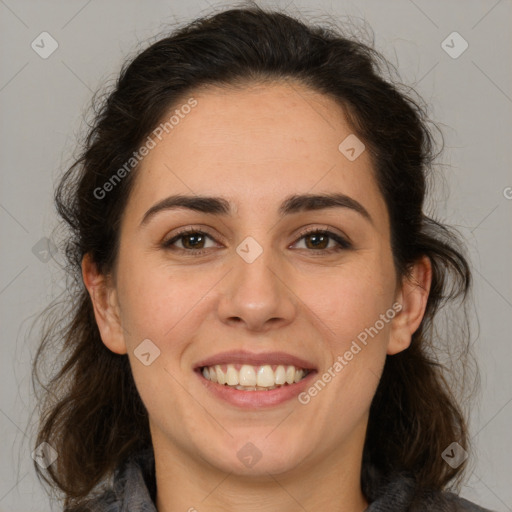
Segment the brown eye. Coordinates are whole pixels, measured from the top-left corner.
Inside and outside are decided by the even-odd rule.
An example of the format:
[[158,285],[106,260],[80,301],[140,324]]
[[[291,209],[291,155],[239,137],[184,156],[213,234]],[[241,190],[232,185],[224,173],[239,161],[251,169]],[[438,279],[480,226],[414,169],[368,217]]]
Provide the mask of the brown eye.
[[[211,236],[204,232],[197,230],[188,230],[177,234],[177,235],[162,244],[162,247],[169,250],[174,249],[190,252],[202,253],[205,248],[206,239],[214,240]],[[182,247],[176,244],[177,242],[181,242]]]
[[[338,251],[344,249],[349,249],[352,247],[350,243],[340,236],[332,232],[328,231],[315,229],[315,230],[308,231],[302,234],[299,240],[305,239],[305,244],[307,249],[312,249],[317,252],[325,252]],[[334,246],[329,247],[329,242],[334,240]]]
[[[319,249],[327,249],[328,245],[329,245],[330,237],[324,234],[318,233],[313,233],[305,236],[304,238],[306,241],[306,245],[308,248]],[[308,244],[307,241],[311,241],[311,248]]]
[[205,241],[205,236],[199,233],[190,233],[179,237],[183,240],[182,245],[187,249],[192,249],[203,248]]
[[[327,230],[315,229],[302,233],[298,240],[305,240],[305,249],[310,249],[310,252],[321,254],[335,252],[352,248],[352,244],[337,234]],[[193,255],[200,255],[208,252],[208,249],[216,246],[205,247],[207,239],[214,241],[213,237],[202,231],[195,229],[189,229],[179,233],[167,241],[162,243],[162,247],[167,250],[172,250]],[[334,244],[329,247],[330,242]]]

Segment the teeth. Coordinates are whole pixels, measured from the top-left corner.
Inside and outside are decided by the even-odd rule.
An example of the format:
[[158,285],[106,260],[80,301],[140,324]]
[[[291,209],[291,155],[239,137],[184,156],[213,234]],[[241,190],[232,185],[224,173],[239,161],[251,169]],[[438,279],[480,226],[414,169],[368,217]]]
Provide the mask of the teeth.
[[240,370],[239,375],[239,384],[243,386],[254,386],[257,384],[256,377],[256,373],[254,367],[249,365],[243,365]]
[[216,365],[218,366],[215,366],[216,376],[217,374],[217,381],[218,383],[223,385],[227,383],[226,382],[225,375],[220,366]]
[[275,383],[278,385],[283,385],[286,381],[286,371],[284,367],[285,366],[280,365],[276,368],[275,375]]
[[269,387],[274,385],[275,383],[274,371],[272,369],[269,365],[265,365],[260,367],[257,374],[257,380],[256,385],[262,387]]
[[287,384],[289,385],[298,382],[306,376],[309,372],[306,370],[292,366],[277,365],[273,367],[269,365],[254,366],[245,364],[241,365],[228,364],[226,365],[217,365],[210,367],[203,367],[202,372],[203,376],[208,380],[232,387],[236,389],[249,391],[260,390],[269,390]]
[[234,365],[228,365],[227,370],[226,378],[227,384],[232,386],[234,385],[238,385],[239,383],[239,372],[232,366]]

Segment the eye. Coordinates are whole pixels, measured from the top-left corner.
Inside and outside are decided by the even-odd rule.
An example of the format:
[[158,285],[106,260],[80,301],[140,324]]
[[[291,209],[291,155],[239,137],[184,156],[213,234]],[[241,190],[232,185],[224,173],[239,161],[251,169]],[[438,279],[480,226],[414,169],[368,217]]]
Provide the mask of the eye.
[[[182,231],[172,238],[162,244],[162,247],[166,249],[177,249],[181,251],[192,252],[192,251],[196,254],[201,254],[208,251],[203,251],[206,240],[207,239],[213,240],[213,237],[202,231],[195,229],[189,229]],[[181,242],[182,247],[176,246],[176,242]]]
[[[352,248],[352,244],[340,235],[324,229],[314,228],[301,233],[299,239],[295,244],[304,239],[306,249],[312,249],[312,252],[323,254],[335,252]],[[209,247],[205,246],[207,239],[214,241],[213,237],[207,233],[198,229],[187,229],[180,232],[170,239],[162,243],[162,248],[169,250],[173,250],[184,253],[189,253],[198,256],[208,252]],[[334,246],[329,247],[329,241],[334,241]],[[181,248],[178,244],[176,243],[181,243]]]
[[[347,240],[339,235],[328,230],[314,228],[301,233],[299,241],[304,240],[306,248],[313,248],[315,252],[324,253],[336,252],[342,250],[350,249],[353,246]],[[334,246],[329,247],[329,241],[334,241]]]

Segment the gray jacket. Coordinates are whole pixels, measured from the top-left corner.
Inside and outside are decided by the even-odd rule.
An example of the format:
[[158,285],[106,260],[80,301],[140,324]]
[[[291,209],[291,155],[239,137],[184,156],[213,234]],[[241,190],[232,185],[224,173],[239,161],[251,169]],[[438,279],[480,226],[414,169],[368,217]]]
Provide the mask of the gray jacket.
[[[156,486],[153,450],[146,450],[128,459],[126,463],[117,470],[111,482],[105,486],[87,506],[79,509],[65,509],[65,512],[157,512],[155,504]],[[437,492],[423,492],[419,494],[415,491],[414,479],[405,475],[400,475],[383,486],[380,491],[374,491],[374,496],[365,512],[492,512],[447,491]]]

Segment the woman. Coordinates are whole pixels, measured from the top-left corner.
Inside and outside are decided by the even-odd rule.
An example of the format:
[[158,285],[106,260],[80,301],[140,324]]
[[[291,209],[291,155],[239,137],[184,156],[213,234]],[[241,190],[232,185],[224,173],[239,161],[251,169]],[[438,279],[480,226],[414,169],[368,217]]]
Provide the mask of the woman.
[[[369,47],[327,29],[310,27],[281,13],[249,8],[229,10],[195,22],[149,47],[124,68],[116,86],[101,107],[79,160],[64,175],[56,194],[57,210],[73,231],[66,250],[76,280],[64,328],[47,330],[36,358],[35,372],[48,341],[61,335],[66,349],[65,363],[49,384],[37,444],[43,447],[36,469],[64,497],[66,511],[327,510],[347,512],[485,510],[447,490],[448,483],[461,480],[470,444],[466,420],[432,351],[434,316],[446,301],[466,298],[472,281],[469,267],[453,231],[423,214],[423,206],[434,146],[423,108],[378,73],[379,54]],[[460,331],[450,342],[467,342]]]

